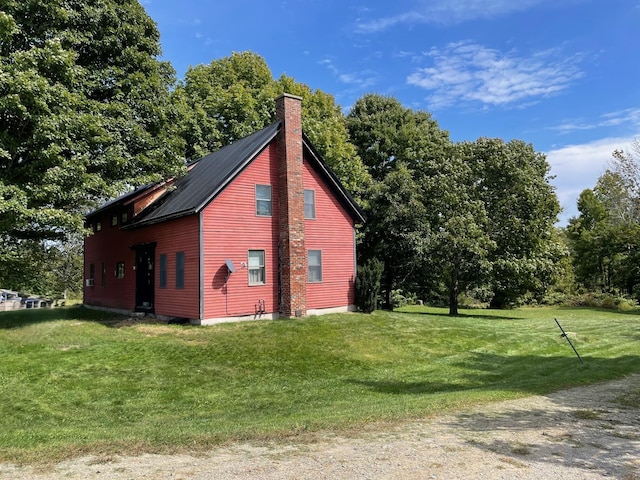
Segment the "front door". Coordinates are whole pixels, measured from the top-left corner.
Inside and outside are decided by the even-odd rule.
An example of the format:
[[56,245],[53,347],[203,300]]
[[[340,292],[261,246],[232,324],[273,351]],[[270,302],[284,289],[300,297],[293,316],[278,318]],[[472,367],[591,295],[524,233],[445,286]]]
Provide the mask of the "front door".
[[140,245],[135,247],[136,255],[136,311],[140,311],[154,313],[154,293],[155,271],[155,243]]

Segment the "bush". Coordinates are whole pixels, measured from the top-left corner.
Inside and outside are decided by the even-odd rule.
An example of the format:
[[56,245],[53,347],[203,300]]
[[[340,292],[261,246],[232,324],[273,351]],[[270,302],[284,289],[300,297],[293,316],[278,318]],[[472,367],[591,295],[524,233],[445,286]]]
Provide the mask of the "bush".
[[359,310],[365,313],[372,313],[376,308],[378,294],[380,290],[380,283],[383,270],[383,264],[377,258],[372,258],[366,262],[363,266],[358,267],[355,284],[356,294],[356,300]]
[[416,294],[412,293],[406,293],[405,295],[401,289],[392,290],[392,304],[393,308],[398,308],[409,305],[414,305],[418,303]]
[[638,305],[634,299],[628,298],[621,295],[615,295],[607,293],[593,292],[588,292],[572,296],[567,298],[565,305],[577,307],[590,307],[624,311],[628,311],[637,307]]

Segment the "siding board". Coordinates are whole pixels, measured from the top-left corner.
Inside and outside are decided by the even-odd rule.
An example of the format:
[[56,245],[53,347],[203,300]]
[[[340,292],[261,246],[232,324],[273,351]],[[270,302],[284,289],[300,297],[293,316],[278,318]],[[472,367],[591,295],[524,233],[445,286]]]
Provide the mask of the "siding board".
[[[278,311],[278,240],[277,169],[276,144],[272,142],[211,204],[206,207],[203,213],[204,315],[205,319],[235,316],[254,315],[258,304],[264,302],[265,310],[270,313]],[[265,250],[265,285],[251,287],[248,283],[248,271],[247,267],[249,250]],[[272,185],[272,213],[270,217],[257,216],[255,204],[255,184]],[[225,263],[227,258],[233,261],[236,269],[235,273],[229,275]]]
[[[154,306],[156,314],[175,317],[198,318],[199,280],[199,256],[198,219],[196,215],[136,230],[122,230],[118,227],[104,226],[111,217],[110,211],[105,211],[102,220],[103,229],[85,239],[85,278],[89,277],[90,264],[95,264],[96,280],[93,287],[84,286],[84,304],[132,311],[135,307],[136,272],[135,268],[135,251],[131,249],[133,245],[157,241],[155,252]],[[175,289],[175,254],[178,250],[185,252],[185,282],[184,289]],[[167,288],[159,289],[159,256],[162,252],[168,255]],[[125,264],[125,278],[117,279],[115,274],[116,264],[122,260]],[[104,288],[100,283],[100,269],[103,261],[106,265],[107,274]]]
[[305,220],[305,246],[307,250],[322,250],[322,283],[307,283],[307,309],[318,309],[350,306],[355,304],[354,239],[354,226],[353,221],[342,205],[336,198],[326,183],[318,173],[309,163],[304,161],[304,179],[305,189],[315,190],[316,218]]

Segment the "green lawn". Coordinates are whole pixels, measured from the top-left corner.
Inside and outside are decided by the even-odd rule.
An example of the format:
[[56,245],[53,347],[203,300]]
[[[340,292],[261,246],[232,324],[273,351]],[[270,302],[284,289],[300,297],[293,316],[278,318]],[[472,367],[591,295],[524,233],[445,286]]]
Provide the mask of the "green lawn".
[[[616,378],[640,370],[640,313],[574,309],[523,309],[504,311],[463,310],[461,317],[449,318],[444,310],[413,306],[400,312],[377,312],[371,315],[347,314],[292,320],[265,321],[203,327],[139,324],[122,326],[106,314],[72,307],[52,310],[0,313],[0,461],[35,462],[89,453],[190,451],[237,439],[276,438],[313,430],[356,428],[374,422],[424,416],[479,403],[553,391],[562,388]],[[554,316],[562,323],[586,363],[582,366],[554,323]]]

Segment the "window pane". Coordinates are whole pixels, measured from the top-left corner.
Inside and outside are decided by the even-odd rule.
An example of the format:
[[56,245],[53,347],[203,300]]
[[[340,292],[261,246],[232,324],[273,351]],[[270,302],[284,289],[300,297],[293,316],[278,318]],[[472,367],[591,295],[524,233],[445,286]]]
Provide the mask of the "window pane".
[[159,287],[162,288],[166,288],[167,284],[167,255],[162,253],[159,257],[160,268],[159,279]]
[[184,252],[176,252],[176,288],[184,288]]
[[256,214],[263,216],[268,216],[272,215],[272,205],[271,194],[272,194],[270,185],[256,185]]
[[117,263],[116,272],[116,276],[119,280],[120,279],[124,278],[125,272],[125,266],[124,262],[119,262]]
[[249,251],[248,260],[248,264],[249,284],[252,285],[261,284],[265,284],[265,268],[264,251],[260,250],[253,250]]
[[322,265],[321,250],[308,250],[308,282],[322,282]]
[[310,219],[315,219],[315,192],[312,190],[304,190],[304,212],[305,218]]

